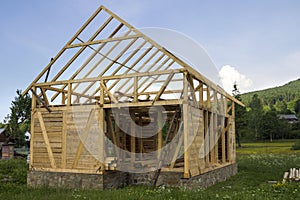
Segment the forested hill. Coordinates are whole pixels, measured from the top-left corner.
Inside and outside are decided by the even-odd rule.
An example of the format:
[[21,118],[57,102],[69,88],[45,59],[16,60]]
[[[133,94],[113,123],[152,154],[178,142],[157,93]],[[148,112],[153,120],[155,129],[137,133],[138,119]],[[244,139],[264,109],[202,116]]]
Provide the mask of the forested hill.
[[242,101],[245,105],[249,105],[251,101],[254,94],[257,94],[260,99],[261,99],[264,106],[267,107],[273,106],[277,109],[279,107],[285,106],[286,105],[288,110],[294,113],[295,109],[295,105],[297,101],[300,101],[300,77],[298,80],[292,81],[282,86],[280,86],[263,90],[251,92],[243,94],[241,94]]

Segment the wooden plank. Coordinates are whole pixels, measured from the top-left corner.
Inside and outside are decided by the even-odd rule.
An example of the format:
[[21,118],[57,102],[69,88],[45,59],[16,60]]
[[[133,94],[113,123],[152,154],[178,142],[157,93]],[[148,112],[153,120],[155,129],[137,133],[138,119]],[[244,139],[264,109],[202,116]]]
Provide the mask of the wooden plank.
[[80,141],[79,145],[77,149],[75,158],[73,162],[72,167],[73,169],[77,167],[78,163],[78,161],[82,152],[83,148],[83,146],[88,136],[89,130],[91,126],[92,121],[95,116],[94,117],[95,113],[95,109],[92,109],[90,113],[89,117],[86,124],[82,138]]
[[56,168],[56,164],[54,159],[52,151],[49,140],[47,134],[47,133],[43,119],[41,112],[39,112],[37,113],[38,117],[42,130],[44,141],[47,149],[48,155],[50,162],[52,168]]

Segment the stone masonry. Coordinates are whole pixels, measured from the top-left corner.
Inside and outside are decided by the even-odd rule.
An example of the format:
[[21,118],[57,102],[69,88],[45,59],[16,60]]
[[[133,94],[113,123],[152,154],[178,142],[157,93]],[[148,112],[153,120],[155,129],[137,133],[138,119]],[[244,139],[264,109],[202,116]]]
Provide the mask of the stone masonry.
[[[149,186],[154,176],[154,172],[130,174],[125,172],[115,171],[107,171],[103,174],[88,174],[74,173],[52,172],[32,171],[28,171],[27,181],[28,185],[34,187],[39,187],[43,186],[50,187],[78,188],[85,189],[97,189],[101,190],[105,189],[120,188],[124,187],[128,185],[142,185]],[[183,187],[187,189],[204,188],[208,187],[219,182],[226,181],[230,177],[237,173],[237,164],[233,164],[225,167],[219,168],[189,179],[183,179],[183,174],[179,172],[161,172],[157,182],[157,186],[161,185],[165,185],[167,187]]]

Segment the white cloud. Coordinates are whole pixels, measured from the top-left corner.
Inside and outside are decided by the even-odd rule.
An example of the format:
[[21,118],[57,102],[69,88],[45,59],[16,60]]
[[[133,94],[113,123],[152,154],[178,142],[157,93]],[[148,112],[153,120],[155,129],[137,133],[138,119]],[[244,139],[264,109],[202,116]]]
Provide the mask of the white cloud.
[[224,65],[219,72],[219,74],[222,84],[223,88],[229,93],[231,94],[233,87],[234,83],[236,82],[240,92],[243,92],[252,85],[253,81],[249,78],[245,76],[247,75],[242,74],[233,67],[229,65]]

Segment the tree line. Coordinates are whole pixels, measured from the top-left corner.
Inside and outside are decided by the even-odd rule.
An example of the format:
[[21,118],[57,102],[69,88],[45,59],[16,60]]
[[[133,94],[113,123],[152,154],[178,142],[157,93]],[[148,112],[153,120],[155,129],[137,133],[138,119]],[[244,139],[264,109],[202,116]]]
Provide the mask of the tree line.
[[[287,108],[287,104],[281,102],[281,103],[265,105],[263,101],[259,96],[259,95],[254,93],[251,99],[245,107],[239,106],[241,105],[236,105],[236,109],[235,113],[236,119],[236,135],[237,141],[239,146],[241,146],[241,140],[269,140],[271,141],[275,139],[289,139],[300,138],[300,125],[299,121],[296,123],[289,123],[287,120],[278,118],[280,114],[294,114],[299,116],[300,104],[300,99],[296,101],[293,108],[294,112],[292,112]],[[236,84],[234,84],[232,93],[235,98],[243,102],[243,100]]]

